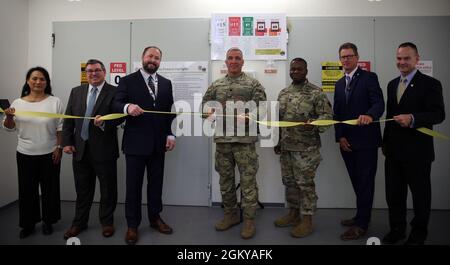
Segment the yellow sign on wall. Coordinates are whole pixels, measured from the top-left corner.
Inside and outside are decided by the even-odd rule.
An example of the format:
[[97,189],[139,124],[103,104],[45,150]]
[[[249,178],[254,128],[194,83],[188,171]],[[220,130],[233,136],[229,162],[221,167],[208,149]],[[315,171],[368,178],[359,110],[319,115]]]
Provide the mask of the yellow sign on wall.
[[322,88],[324,92],[334,92],[335,88],[335,84],[339,79],[343,77],[342,64],[338,61],[325,61],[327,62],[322,62]]
[[81,85],[86,84],[88,84],[86,70],[86,63],[81,63],[81,70],[80,81]]

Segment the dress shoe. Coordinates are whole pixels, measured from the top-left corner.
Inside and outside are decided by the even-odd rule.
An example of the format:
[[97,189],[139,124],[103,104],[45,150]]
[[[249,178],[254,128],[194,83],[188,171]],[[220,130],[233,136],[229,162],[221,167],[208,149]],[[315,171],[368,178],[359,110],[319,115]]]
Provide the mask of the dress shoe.
[[341,225],[344,226],[350,227],[355,225],[355,221],[354,218],[350,218],[352,219],[347,219],[341,220]]
[[419,230],[415,230],[414,227],[411,231],[409,236],[404,245],[424,245],[424,242],[427,236],[427,231]]
[[105,237],[110,237],[114,234],[115,230],[114,226],[112,225],[107,225],[103,226],[102,236],[103,235]]
[[341,235],[341,240],[347,241],[348,240],[356,240],[360,238],[366,234],[366,230],[363,229],[357,226],[352,226],[345,232]]
[[42,231],[44,235],[51,235],[53,233],[53,229],[52,224],[49,224],[43,223],[42,227]]
[[405,232],[403,231],[395,230],[391,230],[390,232],[383,237],[382,242],[384,244],[391,245],[395,244],[406,237]]
[[415,246],[424,245],[424,241],[423,240],[419,240],[407,238],[409,239],[406,241],[405,241],[404,245],[408,245]]
[[35,228],[33,225],[32,227],[28,227],[24,228],[21,230],[19,235],[20,239],[26,238],[27,237],[33,233],[34,233],[35,229]]
[[85,227],[76,226],[72,226],[71,228],[66,231],[64,235],[64,239],[66,240],[72,237],[75,237],[88,227],[84,226]]
[[172,234],[173,232],[172,228],[165,223],[161,218],[159,218],[154,221],[151,221],[149,226],[155,229],[161,233],[166,234]]
[[126,233],[125,240],[126,244],[131,245],[135,245],[137,243],[138,239],[138,233],[137,228],[128,228],[128,229]]

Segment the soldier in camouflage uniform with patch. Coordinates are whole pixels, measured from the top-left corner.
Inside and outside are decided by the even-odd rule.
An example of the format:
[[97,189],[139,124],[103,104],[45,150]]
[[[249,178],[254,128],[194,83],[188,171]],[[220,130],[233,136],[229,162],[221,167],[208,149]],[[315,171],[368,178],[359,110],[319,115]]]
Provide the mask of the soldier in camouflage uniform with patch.
[[[256,213],[258,194],[256,179],[256,175],[258,168],[258,156],[255,149],[255,143],[258,139],[256,129],[252,135],[249,129],[249,124],[255,121],[248,119],[248,116],[257,113],[257,109],[250,110],[246,113],[237,113],[236,110],[229,110],[226,106],[226,102],[255,102],[257,106],[260,101],[266,101],[266,97],[263,86],[255,79],[242,72],[242,67],[244,63],[242,51],[237,48],[232,48],[227,51],[225,64],[227,65],[228,73],[225,77],[217,80],[210,86],[203,97],[202,106],[207,105],[211,105],[207,102],[215,101],[219,102],[222,113],[228,115],[238,115],[231,118],[236,126],[228,126],[230,120],[217,114],[216,129],[214,140],[216,144],[215,161],[215,168],[220,176],[220,187],[224,209],[224,217],[220,222],[215,225],[216,230],[221,231],[227,230],[231,227],[240,223],[239,209],[237,207],[237,202],[235,182],[235,166],[237,165],[240,175],[240,182],[242,193],[242,200],[241,204],[243,209],[244,222],[241,231],[241,237],[245,239],[251,238],[255,233],[255,226],[254,221]],[[236,127],[243,123],[245,130],[245,135],[240,135],[236,133]],[[219,112],[219,109],[207,108],[209,119]],[[226,125],[224,126],[223,131],[218,128],[219,119],[223,119]]]
[[[302,125],[293,127],[282,127],[280,130],[280,142],[275,148],[275,153],[280,155],[282,181],[286,188],[286,200],[290,209],[288,214],[275,220],[274,224],[278,227],[294,226],[290,233],[294,237],[304,237],[312,233],[312,216],[316,210],[317,194],[316,196],[314,179],[316,170],[319,164],[322,159],[319,151],[321,144],[319,133],[323,132],[329,127],[308,125]],[[308,82],[306,78],[307,72],[307,62],[301,58],[294,58],[290,64],[290,76],[293,81],[291,85],[280,92],[278,97],[279,107],[280,121],[286,121],[309,122],[313,120],[329,120],[333,118],[331,105],[327,97],[320,88]]]

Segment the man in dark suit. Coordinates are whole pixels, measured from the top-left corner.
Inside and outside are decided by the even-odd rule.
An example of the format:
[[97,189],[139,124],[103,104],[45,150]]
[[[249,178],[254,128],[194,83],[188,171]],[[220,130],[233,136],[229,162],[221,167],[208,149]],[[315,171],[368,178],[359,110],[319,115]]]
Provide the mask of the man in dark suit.
[[372,123],[380,118],[384,111],[384,101],[382,92],[376,74],[360,69],[357,64],[359,59],[357,48],[353,43],[345,43],[339,47],[339,56],[346,76],[337,81],[335,86],[334,105],[334,119],[339,121],[357,119],[358,126],[339,124],[335,125],[335,132],[336,140],[340,146],[341,153],[351,180],[352,185],[356,195],[357,212],[353,218],[346,220],[342,220],[341,224],[350,228],[340,236],[342,240],[353,240],[358,239],[366,233],[370,222],[374,191],[374,179],[376,174],[378,153],[378,149],[381,145],[381,132],[379,123]]
[[73,155],[73,169],[77,196],[75,216],[71,226],[64,235],[65,239],[76,236],[83,230],[87,228],[90,210],[95,192],[96,175],[99,179],[101,196],[99,214],[101,223],[103,227],[103,236],[108,237],[114,235],[113,216],[117,201],[117,159],[119,155],[117,133],[117,125],[123,122],[123,118],[106,122],[99,119],[103,115],[112,113],[112,103],[117,88],[105,82],[106,71],[103,62],[92,58],[86,64],[87,79],[89,84],[76,87],[72,89],[66,111],[66,115],[97,117],[92,122],[87,119],[65,119],[63,126],[63,140],[64,152]]
[[173,104],[172,86],[171,81],[156,73],[160,64],[162,53],[158,47],[151,46],[144,49],[142,56],[142,68],[134,73],[128,75],[121,79],[114,102],[114,108],[116,112],[121,112],[128,114],[124,131],[122,149],[126,156],[126,216],[128,228],[125,238],[126,244],[135,244],[138,240],[138,227],[141,221],[141,207],[143,178],[145,169],[147,169],[147,178],[148,182],[147,191],[148,216],[151,227],[166,235],[172,233],[172,228],[163,221],[159,214],[162,210],[162,192],[165,152],[173,150],[175,146],[175,138],[171,131],[171,125],[174,115],[144,113],[144,110],[170,112]]
[[445,109],[443,99],[441,82],[436,79],[423,74],[415,68],[420,58],[415,44],[407,42],[400,45],[397,51],[397,67],[402,75],[390,81],[388,85],[387,108],[387,118],[395,121],[386,123],[383,142],[383,150],[386,157],[385,165],[386,198],[389,209],[390,232],[383,239],[384,244],[393,244],[406,237],[406,226],[407,192],[409,186],[412,195],[414,210],[414,217],[411,223],[412,228],[406,244],[416,245],[423,244],[426,238],[431,205],[431,183],[430,179],[431,165],[435,157],[434,153],[433,138],[416,130],[416,128],[425,127],[431,129],[433,125],[441,123],[445,118]]

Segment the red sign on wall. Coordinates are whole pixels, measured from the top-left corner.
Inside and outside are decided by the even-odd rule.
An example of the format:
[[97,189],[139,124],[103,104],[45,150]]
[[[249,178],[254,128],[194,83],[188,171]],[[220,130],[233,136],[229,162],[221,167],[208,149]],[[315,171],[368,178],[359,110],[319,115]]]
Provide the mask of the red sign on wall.
[[126,63],[122,62],[112,62],[114,63],[110,63],[110,73],[126,73]]
[[241,18],[239,17],[229,17],[229,36],[240,36],[241,34]]
[[371,65],[370,61],[359,61],[358,64],[359,67],[363,70],[369,71],[369,73],[371,69]]
[[120,78],[124,77],[126,74],[126,63],[124,62],[113,62],[111,63],[110,64],[110,76],[111,84],[116,85],[116,86],[119,84],[120,80]]

